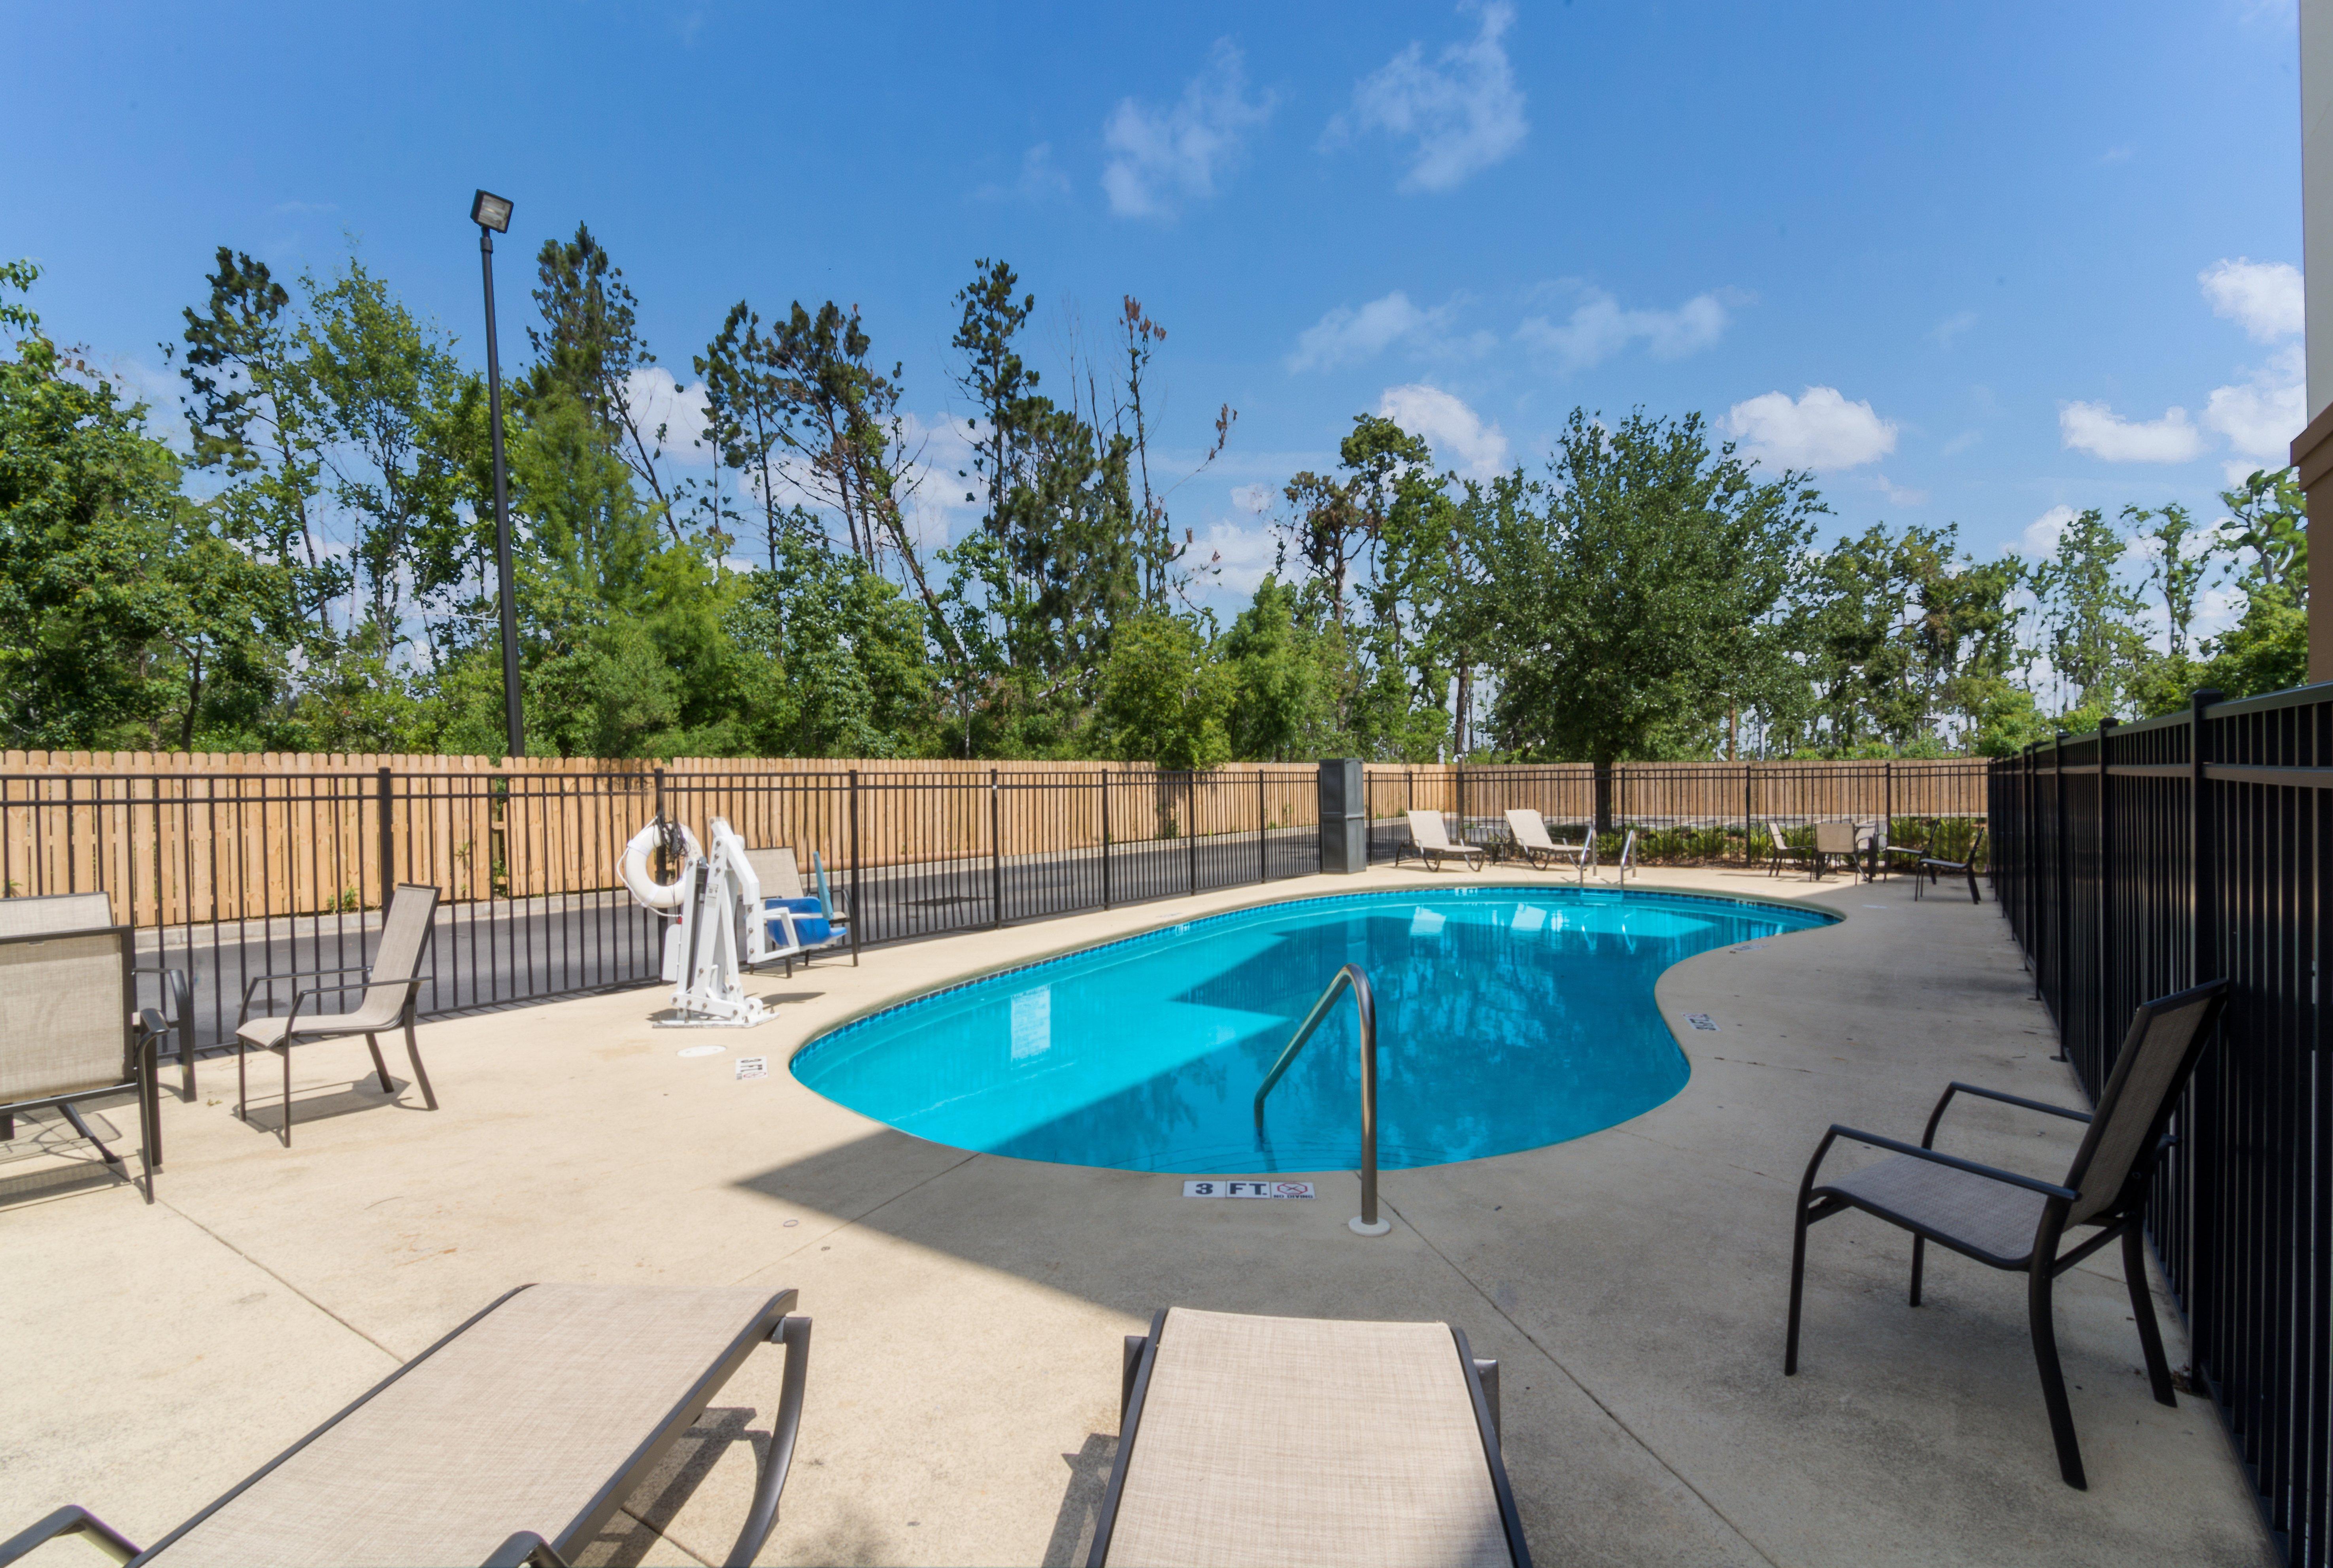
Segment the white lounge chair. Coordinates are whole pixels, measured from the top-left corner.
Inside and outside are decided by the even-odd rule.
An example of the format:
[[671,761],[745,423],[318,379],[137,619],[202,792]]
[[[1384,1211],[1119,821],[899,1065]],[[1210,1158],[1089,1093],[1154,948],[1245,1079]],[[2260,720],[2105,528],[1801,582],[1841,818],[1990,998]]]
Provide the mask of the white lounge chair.
[[1096,1525],[1088,1568],[1117,1563],[1337,1563],[1357,1568],[1528,1568],[1531,1560],[1501,1456],[1497,1362],[1474,1358],[1463,1332],[1447,1323],[1311,1320],[1176,1309],[1157,1313],[1147,1335],[1128,1337],[1122,1376],[1120,1440]]
[[1486,853],[1480,846],[1450,841],[1439,812],[1412,809],[1406,813],[1411,842],[1407,848],[1397,850],[1396,862],[1397,866],[1406,854],[1423,859],[1431,869],[1437,869],[1442,859],[1461,859],[1471,871],[1481,871]]
[[1522,808],[1507,809],[1505,817],[1516,848],[1533,867],[1551,868],[1568,860],[1577,867],[1583,881],[1586,871],[1595,861],[1595,842],[1593,832],[1584,832],[1582,841],[1575,844],[1553,841],[1548,832],[1543,817],[1537,811]]

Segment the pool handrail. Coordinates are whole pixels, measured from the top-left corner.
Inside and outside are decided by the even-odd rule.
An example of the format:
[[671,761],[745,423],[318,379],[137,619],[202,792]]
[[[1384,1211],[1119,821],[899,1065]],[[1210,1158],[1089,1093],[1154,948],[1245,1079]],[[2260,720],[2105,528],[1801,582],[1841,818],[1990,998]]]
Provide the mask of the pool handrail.
[[1348,1224],[1358,1234],[1375,1236],[1390,1231],[1390,1223],[1378,1219],[1377,1196],[1377,1037],[1373,993],[1365,972],[1356,964],[1346,964],[1332,977],[1265,1077],[1254,1097],[1253,1110],[1259,1138],[1263,1134],[1264,1101],[1335,1003],[1340,989],[1349,987],[1355,999],[1359,1037],[1361,1150],[1361,1214]]

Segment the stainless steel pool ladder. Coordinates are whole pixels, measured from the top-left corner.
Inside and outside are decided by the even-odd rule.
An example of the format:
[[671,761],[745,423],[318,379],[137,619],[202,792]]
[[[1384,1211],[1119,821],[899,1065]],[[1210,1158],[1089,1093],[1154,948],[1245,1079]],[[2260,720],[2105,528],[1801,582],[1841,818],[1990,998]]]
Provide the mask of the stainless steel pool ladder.
[[1259,1139],[1263,1136],[1264,1100],[1330,1010],[1341,988],[1352,990],[1359,1021],[1361,1147],[1361,1214],[1348,1224],[1358,1235],[1380,1236],[1390,1231],[1390,1222],[1379,1219],[1378,1212],[1377,1106],[1378,1051],[1373,994],[1365,973],[1358,965],[1347,964],[1332,977],[1265,1077],[1254,1098],[1253,1110]]

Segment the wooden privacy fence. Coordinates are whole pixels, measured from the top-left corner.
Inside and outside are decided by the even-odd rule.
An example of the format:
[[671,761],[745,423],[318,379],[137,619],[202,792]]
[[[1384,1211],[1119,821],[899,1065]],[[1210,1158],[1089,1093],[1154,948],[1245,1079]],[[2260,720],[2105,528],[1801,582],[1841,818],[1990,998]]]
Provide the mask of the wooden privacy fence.
[[[666,764],[532,758],[499,765],[484,757],[9,752],[0,765],[0,890],[10,896],[101,889],[114,895],[116,918],[144,928],[374,909],[395,880],[434,884],[448,903],[562,897],[615,889],[624,845],[661,812],[704,837],[712,816],[725,816],[752,845],[790,845],[803,862],[866,870],[1075,854],[1104,847],[1265,840],[1318,824],[1313,765],[1249,765],[1194,774],[1119,764],[683,759]],[[1986,763],[1973,761],[1619,765],[1600,783],[1612,819],[1650,825],[1706,826],[1839,817],[1983,815]],[[1599,775],[1588,765],[1369,766],[1369,813],[1386,821],[1414,806],[1494,818],[1510,806],[1528,806],[1563,822],[1597,816]]]

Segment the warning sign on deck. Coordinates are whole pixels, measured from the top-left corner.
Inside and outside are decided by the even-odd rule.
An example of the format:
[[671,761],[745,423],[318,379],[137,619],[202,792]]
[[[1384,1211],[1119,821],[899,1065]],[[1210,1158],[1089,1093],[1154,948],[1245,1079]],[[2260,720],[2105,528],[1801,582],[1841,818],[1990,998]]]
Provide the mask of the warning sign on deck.
[[1308,1181],[1277,1181],[1215,1178],[1185,1181],[1183,1195],[1187,1198],[1215,1198],[1285,1199],[1311,1199],[1317,1196],[1312,1183]]

